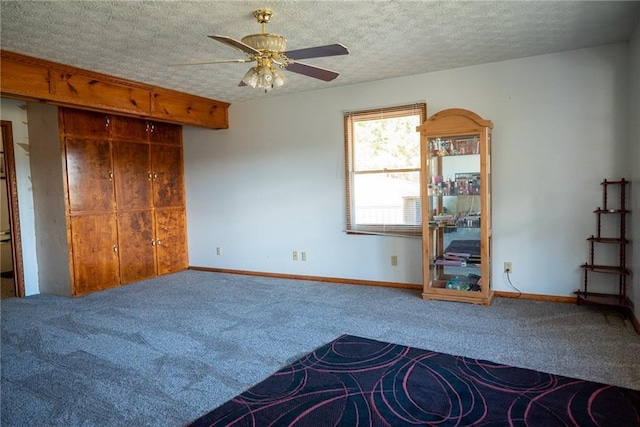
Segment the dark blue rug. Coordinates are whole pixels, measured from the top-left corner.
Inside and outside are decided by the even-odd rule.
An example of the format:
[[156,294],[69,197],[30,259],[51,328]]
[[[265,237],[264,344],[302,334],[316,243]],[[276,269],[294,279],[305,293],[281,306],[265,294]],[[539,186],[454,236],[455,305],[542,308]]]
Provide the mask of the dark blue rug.
[[466,426],[640,426],[640,391],[623,388],[458,356],[450,355],[347,335],[343,335],[279,371],[243,393],[193,422],[190,426],[402,426],[413,425]]

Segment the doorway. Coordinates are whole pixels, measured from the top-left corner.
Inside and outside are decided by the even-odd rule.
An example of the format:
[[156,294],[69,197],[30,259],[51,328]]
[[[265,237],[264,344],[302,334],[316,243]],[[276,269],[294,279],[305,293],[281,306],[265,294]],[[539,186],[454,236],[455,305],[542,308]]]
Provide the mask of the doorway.
[[22,244],[20,230],[17,184],[13,140],[13,131],[11,122],[2,120],[0,124],[1,128],[0,132],[2,153],[0,160],[0,252],[0,274],[1,298],[25,296],[23,263],[22,256]]

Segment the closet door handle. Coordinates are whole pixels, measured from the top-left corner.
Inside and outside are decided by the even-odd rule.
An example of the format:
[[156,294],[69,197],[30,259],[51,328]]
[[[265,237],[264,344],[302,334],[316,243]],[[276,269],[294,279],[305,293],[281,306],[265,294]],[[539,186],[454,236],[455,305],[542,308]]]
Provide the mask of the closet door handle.
[[162,244],[160,239],[157,240],[157,245],[160,246],[162,245],[160,244]]
[[155,246],[155,240],[153,239],[151,239],[151,246]]
[[152,173],[150,172],[148,172],[148,180],[152,181],[150,180],[152,180]]
[[117,245],[113,245],[113,251],[114,253],[118,253],[118,249]]
[[109,180],[112,181],[113,181],[114,176],[112,171],[111,170],[108,172]]

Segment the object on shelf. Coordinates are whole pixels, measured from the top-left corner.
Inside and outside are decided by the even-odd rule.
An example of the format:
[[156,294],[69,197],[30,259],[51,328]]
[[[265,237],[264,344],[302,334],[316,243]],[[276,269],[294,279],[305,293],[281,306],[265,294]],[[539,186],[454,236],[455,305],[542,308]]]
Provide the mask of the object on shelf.
[[466,253],[450,252],[446,252],[444,255],[445,260],[446,259],[459,260],[466,260],[470,258],[471,254]]
[[481,218],[479,214],[473,213],[468,214],[456,219],[455,224],[457,227],[470,228],[476,228],[481,226]]
[[481,182],[480,173],[466,172],[464,173],[455,173],[454,178],[448,177],[446,179],[440,175],[432,176],[427,188],[427,196],[461,196],[476,195],[480,194]]
[[480,283],[481,277],[474,274],[470,274],[466,276],[455,276],[449,279],[444,287],[447,289],[465,291],[480,291],[481,287]]
[[446,248],[445,247],[444,253],[467,253],[471,256],[473,255],[477,256],[481,256],[481,240],[471,239],[469,240],[452,240]]
[[455,182],[456,194],[461,195],[475,195],[480,194],[481,180],[480,173],[469,172],[471,173],[455,173]]
[[467,265],[466,260],[462,260],[444,259],[438,259],[435,261],[435,265],[448,266],[455,266],[464,267]]
[[462,135],[464,136],[454,136],[442,138],[440,137],[430,138],[428,144],[429,152],[431,156],[451,156],[460,155],[479,154],[480,142],[478,136]]

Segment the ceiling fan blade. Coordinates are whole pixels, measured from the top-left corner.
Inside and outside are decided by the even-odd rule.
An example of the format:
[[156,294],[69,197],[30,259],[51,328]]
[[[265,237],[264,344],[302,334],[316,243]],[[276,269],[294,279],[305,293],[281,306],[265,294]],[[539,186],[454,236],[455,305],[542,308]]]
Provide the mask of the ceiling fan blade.
[[248,86],[245,82],[241,80],[238,85],[238,87],[243,87]]
[[214,35],[212,36],[207,36],[215,40],[244,52],[251,55],[260,55],[260,51],[259,51],[248,45],[242,42],[227,36]]
[[330,45],[320,46],[309,48],[295,50],[284,52],[287,58],[295,60],[322,57],[341,55],[349,54],[348,48],[341,44],[332,44]]
[[333,80],[339,76],[339,73],[333,71],[310,65],[297,62],[295,62],[287,65],[285,69],[289,71],[304,75],[325,81],[329,81]]
[[169,66],[183,66],[200,65],[204,65],[222,63],[239,63],[252,62],[252,60],[246,59],[233,59],[231,60],[218,60],[203,62],[184,63],[174,64],[169,64]]

